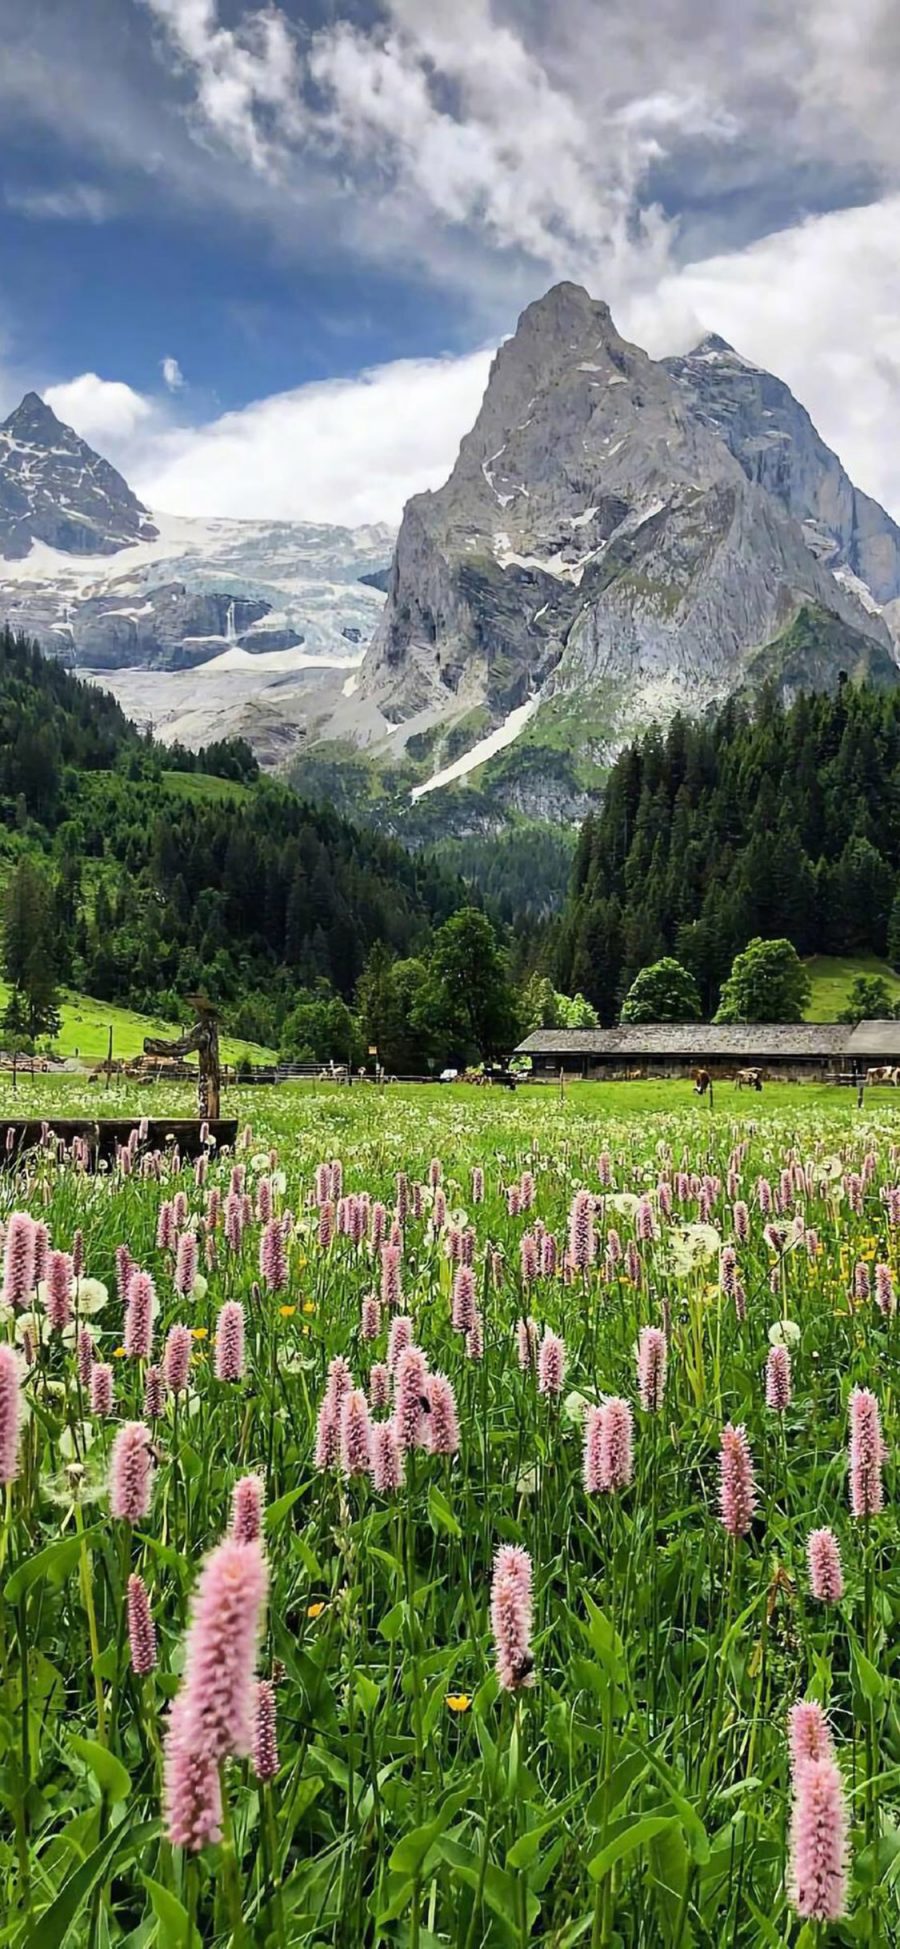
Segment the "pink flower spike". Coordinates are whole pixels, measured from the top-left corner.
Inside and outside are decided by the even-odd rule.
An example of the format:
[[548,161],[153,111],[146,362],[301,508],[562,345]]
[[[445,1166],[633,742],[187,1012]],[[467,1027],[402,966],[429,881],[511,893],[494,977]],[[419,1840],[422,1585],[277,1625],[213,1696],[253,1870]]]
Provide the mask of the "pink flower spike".
[[596,1250],[593,1197],[589,1191],[585,1189],[576,1192],[570,1212],[569,1229],[569,1255],[572,1266],[578,1271],[586,1271],[593,1264]]
[[164,1412],[166,1393],[166,1386],[161,1368],[155,1365],[147,1366],[144,1378],[144,1413],[147,1420],[159,1420]]
[[496,1670],[498,1681],[503,1689],[514,1692],[533,1685],[533,1659],[531,1645],[530,1562],[528,1580],[528,1594],[523,1576],[502,1566],[499,1560],[495,1565],[491,1594],[491,1623],[495,1646]]
[[766,1405],[776,1413],[783,1414],[790,1404],[792,1397],[792,1382],[790,1356],[787,1347],[781,1343],[770,1347],[766,1369]]
[[277,1775],[279,1765],[277,1743],[275,1691],[271,1683],[267,1681],[257,1681],[254,1690],[254,1722],[252,1746],[252,1763],[257,1778],[263,1782],[269,1782]]
[[720,1434],[720,1510],[722,1523],[728,1533],[736,1539],[750,1531],[757,1500],[752,1459],[744,1427],[728,1424]]
[[267,1290],[271,1292],[283,1291],[287,1284],[287,1259],[282,1221],[277,1217],[272,1217],[267,1224],[260,1245],[260,1273]]
[[451,1323],[454,1330],[464,1333],[471,1331],[477,1310],[474,1275],[472,1269],[466,1265],[460,1265],[454,1277],[452,1300]]
[[428,1445],[433,1455],[454,1456],[459,1452],[460,1434],[454,1390],[449,1380],[439,1372],[427,1376],[426,1393],[430,1403],[430,1413],[428,1417]]
[[137,1268],[132,1268],[127,1286],[127,1301],[123,1340],[126,1353],[130,1358],[149,1360],[152,1351],[153,1319],[156,1295],[153,1281],[150,1274]]
[[3,1274],[2,1303],[11,1308],[24,1308],[30,1298],[35,1282],[35,1223],[27,1212],[12,1212],[8,1222],[5,1243]]
[[369,1474],[371,1470],[371,1431],[367,1399],[363,1389],[353,1389],[342,1400],[340,1424],[340,1450],[342,1473],[349,1478]]
[[193,1853],[199,1852],[204,1846],[217,1844],[222,1838],[222,1809],[219,1767],[217,1761],[193,1750],[185,1734],[183,1697],[179,1693],[172,1705],[164,1748],[163,1797],[167,1836],[171,1845]]
[[204,1564],[195,1592],[185,1650],[184,1679],[178,1699],[185,1742],[196,1753],[218,1762],[230,1756],[246,1756],[251,1749],[253,1724],[253,1678],[267,1592],[268,1572],[260,1541],[243,1543],[229,1537],[219,1544]]
[[156,1633],[152,1617],[147,1589],[140,1575],[132,1574],[128,1578],[127,1593],[127,1609],[131,1664],[134,1672],[139,1675],[147,1675],[155,1668],[157,1660]]
[[665,1388],[667,1357],[667,1341],[665,1332],[660,1328],[645,1325],[639,1332],[637,1364],[639,1396],[641,1407],[645,1412],[658,1413],[662,1407]]
[[327,1392],[318,1409],[314,1455],[314,1466],[319,1472],[334,1468],[337,1464],[340,1450],[340,1409]]
[[790,1900],[799,1918],[822,1923],[835,1922],[845,1914],[848,1846],[847,1817],[843,1780],[834,1758],[810,1759],[797,1774],[791,1824],[788,1887]]
[[850,1502],[854,1518],[867,1519],[881,1511],[884,1499],[882,1476],[884,1453],[878,1399],[870,1389],[855,1388],[850,1395]]
[[830,1726],[822,1707],[818,1702],[802,1700],[795,1703],[790,1709],[788,1716],[788,1737],[791,1773],[794,1780],[807,1762],[834,1757],[834,1746]]
[[394,1424],[397,1441],[401,1448],[408,1449],[421,1445],[424,1433],[425,1413],[422,1401],[428,1399],[425,1392],[428,1372],[425,1354],[420,1348],[410,1344],[401,1354],[395,1373],[395,1401]]
[[166,1340],[163,1361],[163,1371],[167,1387],[174,1395],[184,1391],[188,1383],[192,1349],[192,1334],[186,1326],[176,1323],[170,1329]]
[[97,1416],[108,1417],[112,1414],[114,1395],[114,1380],[112,1367],[108,1363],[94,1362],[89,1369],[90,1399],[91,1412]]
[[218,1314],[215,1344],[215,1376],[218,1381],[226,1383],[240,1382],[244,1374],[244,1312],[242,1304],[237,1301],[227,1301]]
[[602,1418],[600,1443],[602,1486],[605,1491],[616,1492],[629,1486],[633,1476],[633,1414],[629,1402],[620,1397],[611,1397],[602,1404]]
[[497,1575],[509,1576],[518,1586],[524,1603],[530,1612],[533,1600],[533,1573],[531,1557],[521,1545],[499,1545],[495,1557],[495,1571]]
[[540,1345],[538,1363],[538,1390],[542,1395],[557,1396],[561,1393],[564,1382],[566,1363],[566,1352],[563,1340],[550,1330],[546,1328]]
[[116,1519],[135,1524],[146,1519],[150,1509],[152,1490],[152,1459],[149,1430],[141,1421],[124,1423],[116,1435],[110,1453],[109,1476],[111,1514]]
[[405,1475],[403,1451],[398,1442],[393,1421],[381,1421],[372,1425],[372,1470],[374,1489],[380,1494],[393,1493],[403,1486]]
[[238,1479],[233,1487],[230,1534],[235,1540],[245,1544],[261,1540],[264,1509],[264,1484],[257,1474],[249,1474]]
[[370,1408],[374,1411],[380,1411],[388,1406],[390,1399],[390,1373],[388,1367],[383,1363],[375,1363],[372,1367],[369,1379],[369,1398]]
[[18,1457],[22,1420],[21,1372],[18,1358],[12,1346],[0,1342],[0,1484],[7,1485],[14,1481],[18,1468]]
[[73,1269],[71,1256],[63,1251],[51,1251],[48,1257],[46,1287],[46,1312],[51,1327],[56,1331],[62,1331],[71,1318],[71,1298],[73,1282]]
[[844,1588],[843,1574],[838,1542],[832,1531],[827,1526],[812,1531],[807,1540],[807,1557],[812,1595],[816,1601],[828,1604],[840,1602]]
[[413,1323],[411,1317],[397,1314],[391,1322],[388,1335],[387,1366],[390,1372],[395,1372],[402,1354],[412,1342],[413,1334]]

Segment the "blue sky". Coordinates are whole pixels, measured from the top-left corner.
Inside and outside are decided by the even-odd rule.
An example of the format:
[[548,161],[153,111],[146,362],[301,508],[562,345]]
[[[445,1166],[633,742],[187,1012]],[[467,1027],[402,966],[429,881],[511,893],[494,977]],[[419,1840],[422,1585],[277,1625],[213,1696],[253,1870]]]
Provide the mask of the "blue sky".
[[619,325],[659,355],[713,327],[791,382],[858,479],[900,513],[900,134],[895,107],[900,31],[893,0],[802,0],[791,10],[766,0],[492,0],[270,0],[0,0],[0,248],[0,408],[34,384],[155,503],[180,512],[396,520],[405,494],[441,480],[479,400],[490,352],[527,302],[560,276],[576,277],[611,302]]

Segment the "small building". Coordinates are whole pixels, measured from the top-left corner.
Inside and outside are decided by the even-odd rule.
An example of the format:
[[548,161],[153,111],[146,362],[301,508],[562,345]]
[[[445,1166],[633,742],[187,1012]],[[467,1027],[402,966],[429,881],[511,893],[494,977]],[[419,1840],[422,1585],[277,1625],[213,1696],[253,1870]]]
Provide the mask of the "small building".
[[739,1069],[755,1067],[774,1080],[835,1080],[863,1072],[868,1064],[900,1062],[900,1023],[861,1023],[860,1028],[873,1032],[879,1052],[853,1057],[849,1047],[852,1036],[860,1034],[847,1025],[827,1023],[721,1025],[700,1023],[631,1025],[600,1029],[535,1031],[520,1044],[515,1054],[531,1058],[533,1079],[552,1081],[561,1073],[588,1079],[622,1080],[643,1077],[678,1077],[703,1068],[715,1079],[733,1077]]

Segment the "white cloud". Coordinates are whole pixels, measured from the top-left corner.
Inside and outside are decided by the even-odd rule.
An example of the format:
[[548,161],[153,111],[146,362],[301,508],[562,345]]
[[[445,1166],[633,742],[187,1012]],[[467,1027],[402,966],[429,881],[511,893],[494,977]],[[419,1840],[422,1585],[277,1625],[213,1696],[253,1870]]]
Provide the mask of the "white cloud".
[[459,359],[399,361],[352,378],[307,385],[255,403],[200,428],[161,430],[149,444],[136,445],[133,487],[150,506],[171,513],[324,521],[353,526],[378,520],[398,521],[408,495],[443,482],[461,439],[474,418],[484,390],[491,352],[480,351]]
[[97,185],[76,183],[49,189],[25,188],[8,188],[3,196],[7,207],[18,213],[36,220],[103,223],[114,213],[115,204],[109,192]]
[[176,392],[183,388],[185,383],[183,374],[178,361],[174,356],[168,355],[161,360],[161,370],[164,382],[170,392]]
[[123,382],[105,380],[90,371],[64,383],[44,388],[44,397],[54,413],[90,444],[112,457],[112,450],[131,449],[139,432],[152,420],[154,409],[151,401]]
[[302,122],[300,103],[301,70],[292,31],[284,14],[275,6],[247,14],[234,30],[220,24],[216,0],[142,0],[165,29],[181,61],[196,75],[196,112],[222,140],[255,169],[264,172],[276,167],[284,138],[298,135]]

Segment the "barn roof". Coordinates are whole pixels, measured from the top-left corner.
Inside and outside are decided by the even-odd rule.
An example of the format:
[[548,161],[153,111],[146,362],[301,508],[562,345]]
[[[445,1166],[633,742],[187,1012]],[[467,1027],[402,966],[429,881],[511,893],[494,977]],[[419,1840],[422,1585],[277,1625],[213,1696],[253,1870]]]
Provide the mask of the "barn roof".
[[[751,1062],[779,1057],[833,1058],[848,1053],[848,1026],[830,1023],[716,1025],[699,1023],[681,1024],[662,1023],[601,1029],[535,1031],[522,1042],[515,1053],[531,1055],[576,1054],[598,1057],[637,1059],[649,1056],[696,1058],[700,1060],[722,1058]],[[883,1028],[897,1037],[897,1052],[900,1059],[900,1024],[863,1024],[874,1031]],[[873,1052],[888,1054],[894,1043],[879,1041],[873,1045]]]
[[890,1059],[900,1062],[900,1022],[874,1020],[861,1022],[849,1034],[846,1051],[850,1057],[864,1058],[868,1057]]

